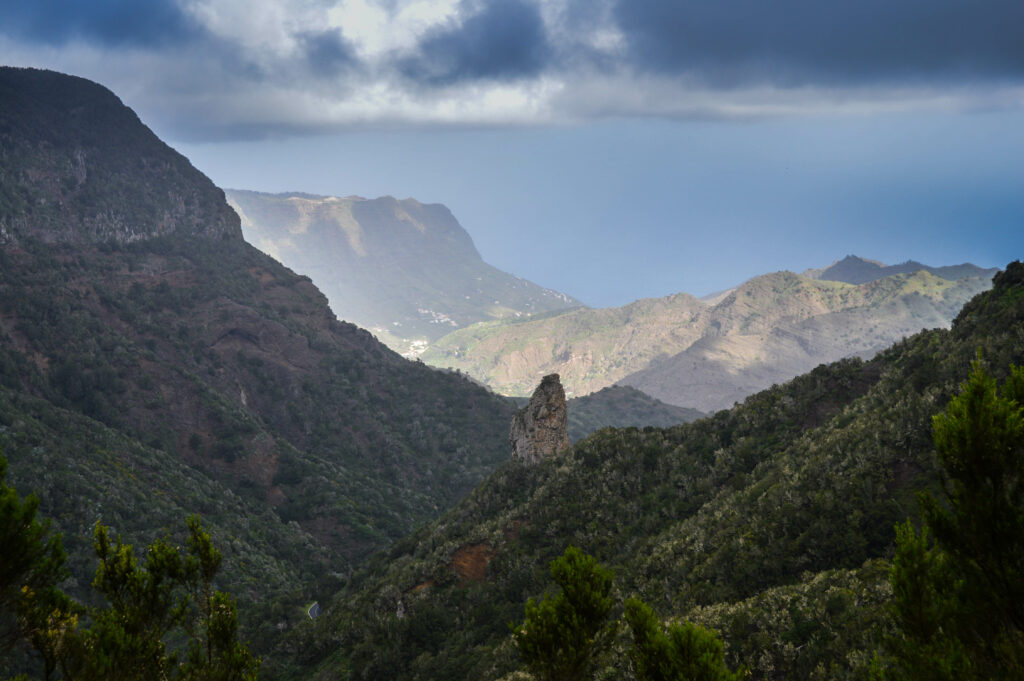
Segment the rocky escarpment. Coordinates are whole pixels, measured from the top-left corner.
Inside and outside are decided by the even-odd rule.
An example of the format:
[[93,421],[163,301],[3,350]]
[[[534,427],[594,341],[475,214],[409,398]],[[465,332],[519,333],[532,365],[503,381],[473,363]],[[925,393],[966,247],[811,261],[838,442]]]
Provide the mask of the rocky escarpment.
[[[295,271],[308,276],[324,292],[338,317],[368,329],[393,349],[409,356],[421,353],[432,341],[469,324],[502,319],[521,319],[582,305],[575,299],[514,276],[485,263],[470,236],[447,207],[411,199],[320,196],[300,193],[274,194],[227,189],[228,201],[240,216],[245,239]],[[536,373],[530,377],[528,388],[532,388]]]
[[517,412],[512,422],[510,436],[513,458],[527,463],[534,463],[567,449],[570,445],[567,431],[568,419],[565,394],[558,374],[551,374],[544,377],[534,392],[528,404]]
[[26,239],[50,243],[130,243],[170,234],[242,239],[239,219],[226,203],[222,191],[190,164],[188,160],[163,143],[110,90],[88,80],[37,69],[0,68],[0,243],[17,243]]

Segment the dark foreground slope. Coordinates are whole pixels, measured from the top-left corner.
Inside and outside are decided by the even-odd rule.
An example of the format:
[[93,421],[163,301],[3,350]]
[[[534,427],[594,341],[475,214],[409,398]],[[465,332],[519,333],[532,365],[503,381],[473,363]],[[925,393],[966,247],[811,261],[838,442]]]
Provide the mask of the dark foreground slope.
[[[994,289],[969,301],[950,330],[923,331],[866,362],[854,359],[824,366],[707,419],[668,429],[605,429],[535,468],[508,463],[451,512],[369,563],[356,579],[336,596],[319,622],[307,623],[294,644],[309,678],[398,679],[502,678],[518,668],[507,625],[522,618],[524,600],[551,587],[546,565],[570,543],[580,547],[614,569],[618,596],[639,595],[663,616],[689,617],[721,631],[731,668],[745,663],[758,679],[867,678],[867,668],[889,623],[883,606],[890,596],[885,558],[891,550],[894,523],[917,512],[915,491],[935,484],[937,467],[931,442],[931,416],[943,409],[979,352],[992,372],[1001,377],[1009,364],[1024,362],[1024,265],[1015,262],[995,278]],[[629,669],[619,669],[613,678],[631,678]]]
[[321,585],[342,583],[364,555],[397,539],[453,504],[507,456],[505,439],[512,406],[461,377],[404,360],[355,326],[337,321],[316,287],[242,241],[238,220],[211,182],[153,135],[113,94],[94,83],[50,72],[0,68],[0,185],[4,189],[0,210],[0,447],[10,463],[9,481],[21,491],[39,494],[42,515],[53,517],[70,549],[75,581],[85,587],[91,578],[90,538],[94,522],[108,523],[137,545],[165,532],[183,532],[185,515],[198,511],[226,556],[225,585],[241,597],[240,610],[259,630],[261,650],[296,618]]

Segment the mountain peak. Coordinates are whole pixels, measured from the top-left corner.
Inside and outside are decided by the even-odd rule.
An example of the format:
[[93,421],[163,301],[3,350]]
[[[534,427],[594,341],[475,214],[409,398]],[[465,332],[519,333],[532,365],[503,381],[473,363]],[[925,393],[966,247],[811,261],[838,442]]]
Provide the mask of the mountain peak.
[[880,261],[863,258],[855,255],[848,255],[824,269],[804,271],[804,276],[820,280],[837,281],[853,284],[863,284],[893,275],[910,273],[925,270],[946,280],[956,280],[971,276],[990,277],[994,275],[996,269],[984,269],[968,263],[952,266],[933,267],[911,259],[896,265],[887,265]]
[[5,151],[0,164],[0,240],[11,242],[27,239],[53,243],[133,242],[170,234],[241,239],[239,220],[226,204],[223,193],[184,157],[159,140],[119,98],[106,88],[85,79],[44,70],[0,66],[0,145]]

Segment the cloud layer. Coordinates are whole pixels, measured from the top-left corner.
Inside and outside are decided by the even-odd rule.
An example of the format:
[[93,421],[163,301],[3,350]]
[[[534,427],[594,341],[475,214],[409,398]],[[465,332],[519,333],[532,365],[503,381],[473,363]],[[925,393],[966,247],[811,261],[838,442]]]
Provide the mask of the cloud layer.
[[0,62],[49,67],[93,78],[131,97],[131,103],[157,119],[161,128],[184,138],[248,137],[366,125],[438,124],[453,125],[534,124],[618,116],[741,117],[828,111],[862,111],[914,107],[1021,107],[1024,102],[1024,4],[1018,0],[837,0],[778,0],[445,0],[152,0],[142,3],[131,0],[37,0],[0,6]]

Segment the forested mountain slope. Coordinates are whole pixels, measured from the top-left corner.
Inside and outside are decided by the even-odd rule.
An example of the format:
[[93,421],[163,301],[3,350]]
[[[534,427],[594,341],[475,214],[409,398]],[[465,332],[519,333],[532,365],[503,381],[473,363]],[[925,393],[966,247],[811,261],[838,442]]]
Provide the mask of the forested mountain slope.
[[[696,422],[667,429],[606,429],[534,467],[507,463],[452,511],[371,561],[329,605],[326,616],[294,633],[305,678],[401,679],[503,678],[518,667],[507,624],[521,621],[524,601],[551,587],[547,564],[572,543],[614,569],[617,598],[637,593],[664,617],[687,617],[720,630],[730,666],[747,665],[757,679],[867,678],[870,661],[890,623],[884,606],[890,596],[885,559],[891,550],[894,523],[917,514],[916,491],[936,484],[937,466],[931,438],[931,417],[944,408],[978,355],[997,377],[1024,360],[1024,266],[1018,261],[996,276],[994,288],[968,302],[950,330],[929,330],[904,340],[869,361],[848,358],[748,398],[742,405]],[[630,678],[630,669],[617,669],[614,678]]]
[[35,492],[70,548],[74,577],[83,587],[91,580],[91,535],[94,522],[107,522],[138,546],[163,531],[183,529],[185,516],[198,511],[228,558],[223,577],[242,600],[242,616],[260,628],[260,643],[304,614],[301,604],[326,582],[340,584],[365,555],[394,541],[456,502],[507,456],[507,431],[514,406],[461,376],[402,359],[360,328],[338,321],[309,279],[297,275],[243,241],[237,217],[211,182],[157,138],[109,91],[85,80],[44,71],[0,68],[0,199],[0,446],[10,463],[9,482],[24,493]]
[[687,409],[664,403],[634,388],[627,386],[612,386],[588,395],[568,400],[568,433],[571,440],[575,442],[604,427],[635,427],[654,426],[665,427],[696,420],[706,415],[693,409]]

